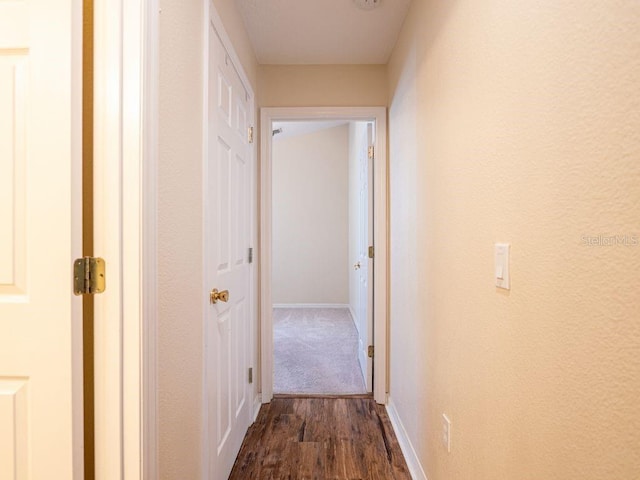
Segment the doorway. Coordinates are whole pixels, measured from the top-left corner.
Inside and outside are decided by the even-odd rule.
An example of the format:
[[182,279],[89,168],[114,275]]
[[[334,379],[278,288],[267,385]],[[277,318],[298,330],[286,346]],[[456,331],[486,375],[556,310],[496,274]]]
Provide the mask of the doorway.
[[274,392],[280,394],[364,394],[372,390],[372,362],[367,353],[372,341],[372,267],[373,259],[368,257],[368,247],[373,244],[372,198],[369,187],[372,167],[368,154],[373,136],[373,123],[368,121],[343,120],[274,122],[272,134],[272,212],[273,300]]
[[[274,130],[281,128],[281,122],[334,122],[338,124],[359,124],[364,127],[359,130],[370,133],[369,143],[372,148],[366,150],[371,158],[370,170],[374,180],[369,187],[373,198],[371,235],[367,238],[371,244],[362,249],[371,268],[372,282],[364,282],[366,288],[370,288],[374,300],[369,311],[373,326],[357,349],[370,354],[357,362],[366,371],[372,372],[372,382],[367,383],[368,391],[373,391],[374,399],[379,403],[386,403],[386,391],[387,287],[387,244],[386,219],[387,197],[386,156],[386,109],[382,107],[343,107],[339,108],[263,108],[261,112],[261,150],[262,154],[261,171],[261,286],[260,290],[261,322],[261,372],[262,402],[270,402],[274,391],[274,343],[273,330],[274,326],[273,305],[279,303],[273,294],[280,295],[274,284],[274,236],[273,212],[274,202],[273,180],[274,168],[273,158]],[[362,267],[361,252],[358,252],[353,263],[343,266],[356,272]],[[358,302],[354,300],[353,312],[357,315]],[[357,277],[350,274],[352,282]],[[347,299],[347,309],[351,302]]]

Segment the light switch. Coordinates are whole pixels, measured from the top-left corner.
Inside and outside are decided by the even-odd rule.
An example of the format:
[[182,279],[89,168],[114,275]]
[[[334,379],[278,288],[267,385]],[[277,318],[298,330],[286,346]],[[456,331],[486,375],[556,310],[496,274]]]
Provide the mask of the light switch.
[[510,245],[505,243],[495,243],[495,279],[497,287],[506,289],[510,289],[509,266],[509,255]]

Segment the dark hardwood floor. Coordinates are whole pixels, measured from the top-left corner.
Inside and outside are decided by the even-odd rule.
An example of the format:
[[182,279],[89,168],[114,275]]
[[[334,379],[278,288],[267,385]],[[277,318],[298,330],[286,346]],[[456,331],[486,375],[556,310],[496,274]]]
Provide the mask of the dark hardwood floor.
[[338,397],[287,397],[275,397],[270,404],[263,405],[256,421],[248,431],[229,478],[233,480],[295,480],[299,479],[336,480],[346,480],[411,479],[408,469],[385,409],[368,396]]

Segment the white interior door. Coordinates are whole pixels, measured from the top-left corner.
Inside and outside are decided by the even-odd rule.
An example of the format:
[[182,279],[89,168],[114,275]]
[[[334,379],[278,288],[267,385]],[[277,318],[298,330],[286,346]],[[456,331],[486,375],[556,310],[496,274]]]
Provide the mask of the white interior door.
[[250,349],[250,267],[248,261],[248,250],[251,245],[250,210],[252,171],[251,149],[248,140],[249,96],[230,58],[212,26],[209,33],[209,92],[208,115],[209,120],[208,143],[206,226],[207,274],[208,288],[228,292],[228,301],[220,300],[208,308],[206,356],[209,447],[209,479],[227,479],[251,419],[251,406],[248,376]]
[[373,367],[373,360],[368,354],[368,347],[373,344],[373,259],[369,258],[369,246],[373,245],[373,177],[372,159],[368,157],[369,147],[373,145],[373,131],[371,123],[358,123],[356,129],[356,137],[358,156],[359,187],[358,198],[358,274],[357,317],[356,321],[359,337],[359,363],[365,380],[367,391],[372,391]]
[[72,268],[74,256],[80,256],[81,209],[80,106],[81,2],[70,0],[26,0],[0,2],[0,479],[69,479],[82,477],[82,400],[81,299],[72,295]]

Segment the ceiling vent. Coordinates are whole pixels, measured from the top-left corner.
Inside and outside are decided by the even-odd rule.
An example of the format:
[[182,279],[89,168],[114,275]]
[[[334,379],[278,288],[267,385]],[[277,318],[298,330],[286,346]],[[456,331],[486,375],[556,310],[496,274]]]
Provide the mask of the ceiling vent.
[[377,7],[381,4],[382,0],[353,0],[354,4],[361,9],[366,10],[371,10]]

